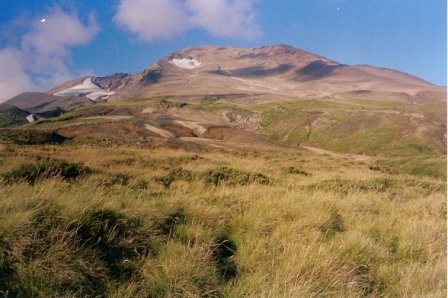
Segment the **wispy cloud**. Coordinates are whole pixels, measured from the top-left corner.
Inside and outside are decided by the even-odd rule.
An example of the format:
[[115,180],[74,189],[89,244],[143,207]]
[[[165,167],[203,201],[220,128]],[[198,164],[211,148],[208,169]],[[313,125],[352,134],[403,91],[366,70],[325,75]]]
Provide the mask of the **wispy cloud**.
[[115,19],[117,23],[132,32],[138,35],[140,39],[149,41],[158,38],[171,37],[174,35],[188,30],[189,24],[188,16],[183,6],[182,2],[175,0],[121,0],[118,6],[118,10]]
[[33,84],[28,76],[25,72],[23,67],[21,63],[21,54],[17,49],[7,48],[0,50],[0,102],[9,98],[25,90],[29,90],[33,88]]
[[248,39],[253,39],[259,37],[261,32],[255,21],[255,0],[166,0],[162,1],[158,0],[120,0],[115,20],[118,24],[133,33],[137,35],[139,39],[150,42],[156,39],[171,38],[176,35],[186,32],[194,28],[202,28],[214,36],[223,37],[240,37]]
[[7,99],[25,90],[40,90],[51,87],[73,76],[68,68],[71,58],[71,49],[76,46],[88,44],[95,37],[99,30],[98,26],[93,15],[89,17],[87,22],[83,23],[74,12],[66,12],[56,6],[45,15],[46,22],[41,22],[41,18],[36,18],[29,22],[26,30],[21,30],[15,42],[6,41],[6,45],[0,49],[0,99]]

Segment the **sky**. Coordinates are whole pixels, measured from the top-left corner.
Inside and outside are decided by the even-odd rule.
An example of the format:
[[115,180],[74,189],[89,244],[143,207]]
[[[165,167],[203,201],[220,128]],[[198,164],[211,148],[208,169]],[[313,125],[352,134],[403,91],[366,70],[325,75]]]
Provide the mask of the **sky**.
[[119,72],[136,73],[160,59],[185,47],[204,45],[221,45],[245,47],[258,47],[271,44],[286,44],[324,56],[344,64],[365,64],[396,69],[415,75],[436,85],[447,85],[447,49],[446,0],[94,0],[0,0],[0,102],[25,91],[44,91],[62,82],[85,75],[104,76]]

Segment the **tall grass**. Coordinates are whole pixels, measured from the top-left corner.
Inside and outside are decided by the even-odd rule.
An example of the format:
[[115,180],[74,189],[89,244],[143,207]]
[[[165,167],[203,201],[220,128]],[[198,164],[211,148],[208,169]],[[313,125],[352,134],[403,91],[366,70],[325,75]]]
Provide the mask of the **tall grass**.
[[[59,146],[51,145],[19,147],[2,146],[0,175],[6,175],[26,164],[38,165],[48,157],[89,168],[90,172],[75,179],[65,179],[56,172],[29,183],[25,180],[2,181],[0,196],[0,293],[7,296],[130,297],[224,297],[261,296],[269,297],[356,296],[409,296],[446,297],[446,182],[439,179],[378,171],[375,162],[358,162],[289,151],[269,151],[230,153],[209,150],[195,155],[179,150],[143,150],[135,148],[98,148],[94,146]],[[258,173],[270,183],[239,183]],[[220,183],[210,183],[210,177],[224,178]]]

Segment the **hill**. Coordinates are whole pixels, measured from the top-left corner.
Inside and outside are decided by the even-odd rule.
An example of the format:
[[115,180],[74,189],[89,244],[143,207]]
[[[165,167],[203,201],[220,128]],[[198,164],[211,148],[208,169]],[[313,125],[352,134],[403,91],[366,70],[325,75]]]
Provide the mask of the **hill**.
[[24,124],[28,122],[26,118],[30,113],[29,113],[14,106],[9,104],[4,103],[0,103],[0,128],[9,127],[19,126]]
[[80,96],[55,96],[44,93],[38,92],[24,92],[6,101],[6,103],[27,111],[27,112],[35,114],[39,114],[45,117],[50,117],[57,116],[66,111],[69,111],[77,107],[92,104],[90,99]]

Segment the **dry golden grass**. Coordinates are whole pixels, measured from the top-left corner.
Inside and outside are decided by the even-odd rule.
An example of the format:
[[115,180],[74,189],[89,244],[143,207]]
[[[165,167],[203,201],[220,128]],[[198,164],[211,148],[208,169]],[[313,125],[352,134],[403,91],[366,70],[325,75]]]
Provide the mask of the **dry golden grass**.
[[[0,294],[30,296],[56,296],[79,297],[94,296],[127,297],[322,297],[395,296],[446,297],[446,183],[433,178],[398,174],[389,174],[369,169],[374,161],[359,162],[289,150],[246,152],[207,151],[196,153],[168,149],[148,150],[133,148],[101,148],[93,146],[8,146],[1,147],[0,174],[8,173],[24,164],[37,164],[48,158],[83,164],[92,169],[93,173],[68,182],[58,177],[39,180],[33,185],[21,182],[1,184],[0,201]],[[244,172],[260,173],[271,179],[268,185],[227,181],[216,187],[205,184],[207,171],[222,167],[234,168]],[[111,218],[120,217],[110,231],[102,218],[89,227],[86,218],[97,210],[109,210]],[[79,230],[103,227],[107,241],[97,238],[96,246],[80,236]],[[191,178],[175,176],[167,187],[162,182],[173,169],[190,170]],[[148,253],[136,256],[127,250],[148,241]],[[116,257],[113,264],[107,262],[108,249],[118,248],[124,257]],[[310,174],[304,175],[287,172],[290,166]],[[123,234],[117,233],[123,224],[125,228]],[[133,225],[133,219],[138,219],[138,224]]]

